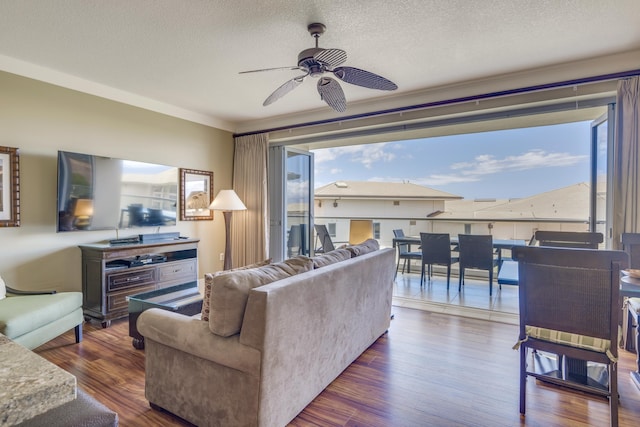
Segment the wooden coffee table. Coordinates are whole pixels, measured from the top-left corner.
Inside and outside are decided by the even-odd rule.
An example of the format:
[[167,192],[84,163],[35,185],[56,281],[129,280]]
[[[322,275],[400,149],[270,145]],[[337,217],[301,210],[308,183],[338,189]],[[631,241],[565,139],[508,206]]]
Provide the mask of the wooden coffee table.
[[158,308],[186,315],[194,315],[202,311],[203,296],[198,292],[197,281],[186,283],[143,293],[132,295],[127,298],[128,302],[129,320],[129,334],[132,338],[132,345],[137,349],[144,349],[144,337],[137,331],[137,320],[140,314],[145,310],[151,308]]

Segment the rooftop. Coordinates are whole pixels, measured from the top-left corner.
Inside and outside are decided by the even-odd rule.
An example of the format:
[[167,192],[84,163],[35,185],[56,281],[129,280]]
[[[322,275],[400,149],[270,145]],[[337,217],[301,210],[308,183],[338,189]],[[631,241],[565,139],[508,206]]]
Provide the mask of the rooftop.
[[350,199],[383,199],[406,200],[457,200],[463,197],[431,188],[407,182],[398,183],[394,182],[353,181],[337,181],[315,189],[315,199],[333,199],[337,198]]
[[465,219],[471,218],[480,219],[521,219],[532,220],[544,218],[545,219],[587,220],[589,213],[590,185],[586,183],[579,183],[573,185],[523,198],[515,199],[480,200],[465,200],[447,201],[445,205],[445,212],[439,213],[436,218]]

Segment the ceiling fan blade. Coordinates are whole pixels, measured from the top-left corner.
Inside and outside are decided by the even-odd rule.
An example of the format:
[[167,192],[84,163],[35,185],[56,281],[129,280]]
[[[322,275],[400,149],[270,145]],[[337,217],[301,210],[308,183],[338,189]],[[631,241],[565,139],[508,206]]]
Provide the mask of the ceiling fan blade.
[[288,66],[286,67],[279,67],[273,68],[259,69],[239,72],[239,74],[243,74],[261,72],[279,70],[298,70],[301,68],[297,66]]
[[389,91],[397,89],[397,85],[384,77],[378,75],[367,71],[352,67],[337,67],[332,71],[337,78],[348,83],[368,88],[382,90],[387,90]]
[[299,76],[289,80],[279,87],[264,101],[263,106],[269,105],[282,97],[294,89],[301,84],[306,76],[306,75]]
[[342,64],[347,60],[347,56],[346,52],[340,49],[323,49],[318,52],[314,54],[314,59],[323,63],[327,65],[332,68]]
[[336,80],[326,77],[321,77],[318,81],[317,88],[322,100],[324,100],[330,107],[339,112],[343,112],[346,111],[346,101],[344,93],[340,85]]

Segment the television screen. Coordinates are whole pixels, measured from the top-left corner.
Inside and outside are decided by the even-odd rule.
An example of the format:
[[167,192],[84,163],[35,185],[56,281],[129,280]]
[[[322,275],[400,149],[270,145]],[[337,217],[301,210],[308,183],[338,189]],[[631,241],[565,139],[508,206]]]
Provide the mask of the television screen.
[[136,227],[156,227],[176,224],[178,181],[178,168],[169,166],[70,152],[58,151],[58,164],[57,209],[58,215],[57,232],[84,230],[121,229]]

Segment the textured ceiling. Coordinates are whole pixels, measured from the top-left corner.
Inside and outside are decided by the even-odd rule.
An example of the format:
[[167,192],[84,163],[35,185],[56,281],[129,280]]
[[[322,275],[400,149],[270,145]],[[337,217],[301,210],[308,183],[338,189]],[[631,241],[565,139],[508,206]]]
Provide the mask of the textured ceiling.
[[[240,75],[238,71],[296,65],[298,52],[314,45],[306,26],[312,22],[323,22],[328,30],[320,39],[320,47],[344,49],[348,55],[346,64],[382,75],[399,85],[394,97],[434,87],[640,48],[640,0],[360,0],[338,1],[270,0],[1,0],[0,5],[0,69],[125,101],[168,111],[174,107],[177,116],[189,114],[233,131],[240,123],[312,110],[337,117],[320,99],[312,78],[272,105],[263,108],[262,103],[271,92],[300,71],[275,71]],[[390,95],[386,93],[341,83],[346,95],[348,115],[349,104]]]

